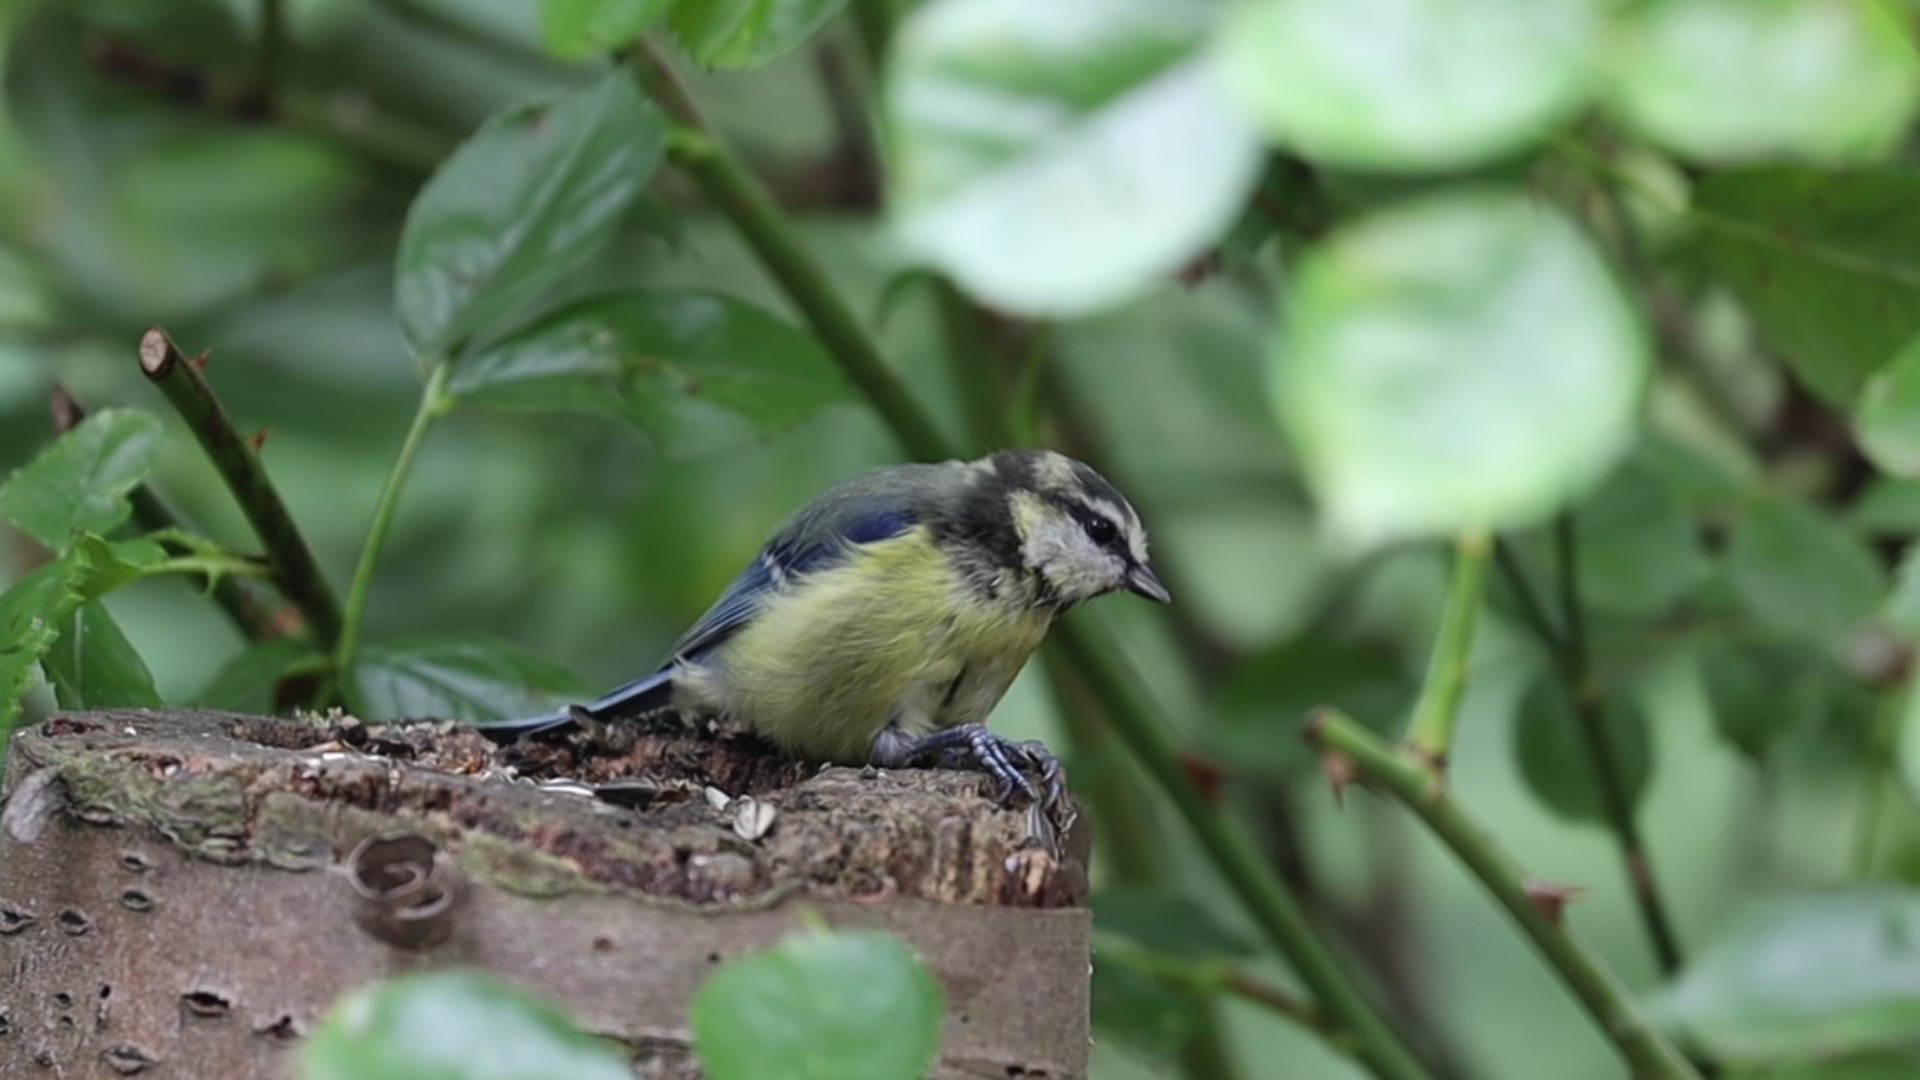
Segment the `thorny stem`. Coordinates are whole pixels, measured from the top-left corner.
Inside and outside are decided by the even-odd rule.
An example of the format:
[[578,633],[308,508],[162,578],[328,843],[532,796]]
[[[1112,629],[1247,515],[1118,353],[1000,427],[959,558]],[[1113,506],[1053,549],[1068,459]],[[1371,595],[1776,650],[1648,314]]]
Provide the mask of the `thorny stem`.
[[196,365],[185,357],[163,330],[155,326],[141,336],[138,352],[141,369],[175,408],[210,459],[262,543],[264,557],[274,586],[300,611],[316,645],[323,651],[333,652],[340,639],[342,623],[338,603],[306,541],[271,482],[252,444],[237,429]]
[[1359,780],[1396,798],[1421,818],[1507,911],[1625,1059],[1637,1080],[1700,1080],[1700,1074],[1644,1017],[1629,994],[1596,956],[1529,894],[1523,871],[1465,814],[1438,783],[1434,767],[1409,751],[1396,751],[1352,719],[1334,710],[1322,710],[1309,719],[1305,736],[1323,753],[1336,755]]
[[1325,1036],[1336,1049],[1351,1053],[1351,1047],[1342,1044],[1324,1016],[1313,1005],[1222,960],[1212,959],[1199,963],[1095,932],[1095,950],[1139,971],[1204,992],[1224,991],[1292,1021],[1302,1027]]
[[431,423],[447,411],[451,403],[444,390],[451,366],[446,360],[436,360],[432,365],[413,420],[387,477],[375,508],[348,593],[344,626],[334,654],[336,670],[344,674],[349,671],[354,659],[378,557],[390,529],[401,491]]
[[1436,772],[1442,771],[1452,743],[1460,702],[1467,682],[1468,664],[1492,546],[1486,533],[1474,531],[1462,534],[1455,543],[1455,555],[1439,629],[1423,688],[1414,709],[1406,743],[1412,751],[1435,764]]

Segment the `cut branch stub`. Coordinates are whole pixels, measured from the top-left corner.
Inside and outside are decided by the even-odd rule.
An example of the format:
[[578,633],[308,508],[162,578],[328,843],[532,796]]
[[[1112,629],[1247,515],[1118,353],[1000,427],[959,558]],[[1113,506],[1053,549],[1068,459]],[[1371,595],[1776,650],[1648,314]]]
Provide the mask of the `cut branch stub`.
[[[293,1045],[339,993],[385,975],[440,966],[492,971],[555,999],[588,1030],[624,1040],[649,1078],[693,1078],[686,1008],[694,990],[720,960],[773,943],[798,927],[801,904],[836,926],[894,930],[925,959],[950,1005],[934,1079],[1085,1076],[1090,918],[1085,906],[1085,828],[1071,830],[1058,858],[1032,845],[1023,812],[994,807],[974,774],[820,769],[768,756],[743,739],[648,734],[613,752],[572,746],[497,748],[473,732],[436,724],[380,725],[183,712],[65,713],[15,736],[7,788],[35,774],[50,810],[32,842],[0,836],[0,967],[15,974],[1,995],[0,1076],[56,1067],[72,1078],[290,1076]],[[752,840],[703,795],[707,786],[778,810]],[[643,811],[577,793],[623,779],[647,781],[656,793]]]

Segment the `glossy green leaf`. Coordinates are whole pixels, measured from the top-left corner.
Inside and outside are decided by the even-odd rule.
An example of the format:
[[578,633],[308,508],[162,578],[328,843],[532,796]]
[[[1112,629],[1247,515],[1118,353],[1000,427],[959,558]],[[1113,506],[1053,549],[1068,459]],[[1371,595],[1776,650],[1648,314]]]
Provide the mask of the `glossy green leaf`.
[[1635,457],[1605,481],[1575,512],[1578,541],[1578,565],[1582,602],[1593,609],[1631,614],[1653,614],[1670,608],[1704,580],[1709,568],[1696,521],[1670,485],[1654,466]]
[[1655,1002],[1655,1014],[1723,1063],[1803,1059],[1909,1044],[1920,1021],[1920,893],[1900,888],[1806,897],[1764,905],[1741,916],[1726,933],[1694,957],[1682,977]]
[[664,16],[678,0],[542,0],[540,7],[541,43],[549,54],[565,60],[579,60],[632,45],[642,33]]
[[104,533],[120,523],[130,512],[127,495],[142,482],[157,457],[162,436],[160,420],[148,413],[123,409],[107,409],[93,415],[46,447],[29,463],[14,473],[0,489],[0,514],[51,550],[62,551],[71,543],[76,530]]
[[797,48],[847,5],[848,0],[695,0],[677,3],[669,22],[681,46],[700,64],[718,68],[737,68],[761,65]]
[[1516,195],[1472,193],[1439,196],[1371,216],[1320,246],[1303,263],[1288,297],[1275,383],[1278,411],[1332,527],[1346,537],[1364,543],[1532,523],[1576,498],[1604,476],[1632,441],[1647,365],[1646,343],[1633,313],[1583,234],[1557,212]]
[[299,639],[283,637],[252,643],[220,668],[195,697],[196,703],[207,708],[268,715],[275,711],[272,696],[273,687],[293,666],[316,656],[312,644]]
[[1342,640],[1330,634],[1314,633],[1286,641],[1242,663],[1222,685],[1216,700],[1213,736],[1221,752],[1243,768],[1298,768],[1311,766],[1317,758],[1299,734],[1308,712],[1320,706],[1332,706],[1385,734],[1403,724],[1416,689],[1393,650],[1383,645]]
[[840,369],[810,335],[753,306],[713,293],[636,291],[597,297],[568,306],[462,360],[448,384],[453,396],[483,404],[608,412],[635,420],[671,452],[693,455],[737,445],[789,427],[848,394]]
[[1868,379],[1854,410],[1854,426],[1861,450],[1885,472],[1904,477],[1920,476],[1920,340],[1908,344],[1886,365]]
[[[1515,749],[1521,775],[1535,798],[1555,813],[1569,820],[1604,824],[1609,821],[1589,748],[1566,692],[1551,673],[1541,671],[1523,697],[1516,722]],[[1603,723],[1629,806],[1636,805],[1645,792],[1652,771],[1652,749],[1646,719],[1638,703],[1622,690],[1606,697]]]
[[1920,333],[1920,170],[1904,166],[1832,171],[1796,166],[1764,166],[1711,173],[1695,191],[1693,216],[1704,254],[1723,280],[1731,285],[1773,349],[1784,355],[1804,382],[1836,407],[1850,407],[1862,383]]
[[873,932],[799,934],[767,950],[727,961],[699,988],[690,1007],[695,1050],[704,1071],[715,1080],[916,1080],[925,1075],[937,1049],[944,1006],[939,988],[918,958],[891,935]]
[[1696,158],[1723,160],[1785,155],[1825,158],[1853,158],[1880,153],[1891,147],[1910,123],[1920,91],[1920,64],[1904,31],[1881,5],[1850,0],[1657,0],[1628,8],[1613,38],[1611,102],[1624,121],[1654,142]]
[[300,1076],[305,1080],[630,1080],[634,1073],[611,1045],[580,1032],[556,1006],[490,976],[449,972],[402,977],[379,982],[346,995],[335,1003],[300,1050]]
[[1096,1033],[1158,1061],[1173,1061],[1207,1020],[1206,1002],[1190,990],[1172,984],[1127,964],[1121,957],[1096,952],[1091,979],[1091,1020]]
[[367,645],[360,650],[346,684],[348,705],[364,719],[436,718],[476,722],[499,721],[543,713],[567,696],[582,694],[588,687],[565,670],[504,642],[472,634],[449,634]]
[[1802,636],[1817,644],[1837,645],[1840,637],[1874,612],[1887,590],[1886,574],[1867,543],[1832,520],[1801,503],[1777,500],[1756,505],[1735,527],[1725,557],[1725,569],[1733,586],[1754,617],[1771,628]]
[[1097,932],[1119,936],[1149,949],[1195,962],[1209,956],[1238,957],[1250,955],[1256,950],[1244,937],[1220,925],[1211,912],[1187,896],[1154,888],[1110,885],[1095,892],[1090,903]]
[[61,708],[76,709],[112,707],[159,707],[163,702],[144,661],[102,603],[96,600],[79,605],[58,627],[59,637],[41,658],[42,667],[54,689]]
[[402,336],[416,355],[441,351],[530,304],[603,247],[663,154],[665,128],[660,116],[640,96],[628,72],[614,71],[587,85],[551,98],[513,107],[489,119],[430,179],[411,206],[401,238],[396,271],[395,306]]
[[1338,166],[1399,171],[1448,170],[1485,162],[1537,140],[1581,109],[1595,82],[1602,5],[1590,0],[1240,0],[1221,23],[1215,47],[1227,87],[1267,132],[1312,161]]
[[1754,761],[1764,760],[1772,744],[1792,728],[1810,723],[1826,707],[1824,702],[1833,674],[1823,662],[1823,655],[1802,645],[1769,643],[1747,644],[1722,643],[1709,646],[1699,653],[1700,671],[1713,713],[1715,729],[1723,739]]
[[1210,15],[1205,5],[1168,0],[932,0],[909,17],[897,38],[884,89],[894,225],[909,251],[951,273],[965,288],[996,307],[1027,314],[1082,315],[1140,295],[1200,253],[1230,226],[1258,176],[1262,153],[1252,130],[1221,98],[1199,53]]

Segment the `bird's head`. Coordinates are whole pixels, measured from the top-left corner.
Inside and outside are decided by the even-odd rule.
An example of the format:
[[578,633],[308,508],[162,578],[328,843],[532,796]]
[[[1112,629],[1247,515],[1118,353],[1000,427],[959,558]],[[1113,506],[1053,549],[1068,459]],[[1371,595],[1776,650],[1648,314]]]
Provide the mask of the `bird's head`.
[[994,454],[983,462],[1003,489],[1006,510],[1017,538],[1020,562],[1064,607],[1123,589],[1162,603],[1171,597],[1149,563],[1146,534],[1136,511],[1112,484],[1085,463],[1048,450],[1010,450]]

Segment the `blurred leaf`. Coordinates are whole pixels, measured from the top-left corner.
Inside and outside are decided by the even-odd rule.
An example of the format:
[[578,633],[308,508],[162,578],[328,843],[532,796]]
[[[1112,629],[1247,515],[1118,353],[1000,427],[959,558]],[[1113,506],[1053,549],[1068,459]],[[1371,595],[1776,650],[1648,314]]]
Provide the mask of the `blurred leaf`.
[[1920,807],[1920,680],[1910,680],[1895,735],[1893,759],[1896,773],[1910,803]]
[[1289,768],[1310,765],[1316,758],[1299,733],[1307,713],[1320,706],[1333,706],[1384,734],[1403,722],[1416,690],[1391,647],[1342,640],[1327,634],[1308,634],[1279,644],[1240,664],[1218,692],[1214,733],[1222,750],[1242,768]]
[[1095,954],[1091,982],[1091,1017],[1094,1030],[1157,1061],[1173,1061],[1197,1032],[1205,1019],[1205,1003],[1198,995],[1130,966],[1117,956]]
[[1725,557],[1726,571],[1733,586],[1754,616],[1769,627],[1830,645],[1872,613],[1887,591],[1887,578],[1879,562],[1865,542],[1815,510],[1797,502],[1775,500],[1758,504],[1736,525]]
[[663,154],[665,128],[654,108],[641,98],[628,73],[617,69],[591,84],[551,98],[517,106],[490,118],[427,182],[410,209],[399,246],[394,301],[402,335],[416,355],[444,350],[534,300],[603,247]]
[[579,1031],[556,1006],[489,976],[448,972],[393,978],[353,992],[335,1002],[300,1051],[300,1074],[303,1080],[602,1080],[631,1080],[633,1075],[626,1062],[609,1045]]
[[1614,36],[1612,103],[1627,123],[1654,142],[1699,159],[1734,159],[1789,155],[1822,158],[1855,158],[1889,149],[1910,123],[1920,86],[1920,70],[1912,46],[1892,15],[1876,4],[1842,0],[1658,0],[1627,8]]
[[1807,722],[1823,710],[1828,674],[1821,662],[1821,655],[1802,646],[1763,643],[1758,645],[1714,644],[1699,653],[1700,671],[1712,710],[1715,727],[1720,736],[1754,762],[1763,761],[1771,745],[1789,729]]
[[1739,297],[1771,346],[1785,355],[1803,381],[1833,405],[1848,408],[1865,378],[1879,369],[1920,332],[1920,217],[1911,210],[1920,203],[1920,170],[1902,166],[1839,171],[1776,165],[1714,171],[1696,189],[1693,206],[1705,255]]
[[1920,481],[1875,476],[1847,509],[1844,520],[1852,527],[1872,535],[1910,536],[1920,533]]
[[643,426],[670,452],[685,454],[708,452],[750,441],[792,425],[848,394],[840,369],[810,335],[755,307],[720,295],[690,292],[624,292],[584,300],[562,309],[460,361],[448,386],[455,397],[483,404],[597,411],[623,416]]
[[678,0],[540,0],[540,27],[542,44],[551,55],[566,60],[578,60],[632,45],[643,32],[664,16]]
[[1920,892],[1890,889],[1814,896],[1769,904],[1741,916],[1724,936],[1694,958],[1682,977],[1660,995],[1654,1006],[1658,1019],[1682,1030],[1710,1056],[1725,1063],[1797,1060],[1909,1044],[1920,1021]]
[[669,22],[679,43],[697,62],[708,67],[731,68],[758,66],[798,47],[845,7],[848,0],[693,0],[676,5]]
[[115,707],[160,707],[163,703],[145,663],[100,600],[81,604],[58,626],[59,638],[41,659],[42,667],[54,688],[59,706],[68,709]]
[[1656,469],[1636,456],[1612,476],[1574,512],[1579,536],[1578,569],[1582,602],[1598,610],[1651,615],[1672,607],[1705,578],[1709,569],[1696,522],[1670,486]]
[[1237,957],[1252,955],[1256,950],[1245,938],[1221,926],[1211,913],[1189,897],[1149,887],[1109,886],[1097,890],[1090,901],[1096,930],[1125,938],[1144,947],[1192,961],[1214,956]]
[[703,1070],[715,1080],[914,1080],[924,1075],[938,1047],[944,1006],[940,990],[919,959],[893,936],[875,931],[798,934],[769,949],[727,961],[699,988],[690,1007],[695,1049]]
[[0,513],[52,551],[65,551],[76,529],[104,533],[120,523],[131,511],[126,496],[142,482],[157,457],[162,435],[160,420],[150,414],[126,409],[103,409],[57,439],[0,486]]
[[221,668],[195,698],[195,703],[205,708],[265,714],[273,710],[272,688],[293,666],[317,655],[310,643],[297,638],[281,637],[252,643]]
[[1606,473],[1632,441],[1647,365],[1646,343],[1632,311],[1582,234],[1558,213],[1513,194],[1483,193],[1444,195],[1373,215],[1309,254],[1284,305],[1288,315],[1276,359],[1278,408],[1332,527],[1360,543],[1529,524],[1576,498]]
[[1252,130],[1221,100],[1198,52],[1208,25],[1208,7],[1171,0],[934,0],[915,11],[899,32],[884,88],[895,222],[903,242],[994,307],[1026,314],[1086,314],[1144,293],[1215,241],[1234,219],[1258,175],[1262,153]]
[[1241,0],[1222,22],[1215,44],[1226,84],[1267,132],[1318,164],[1402,171],[1451,170],[1487,161],[1542,137],[1582,108],[1594,82],[1602,14],[1595,0],[1434,0],[1413,4],[1398,0]]
[[1910,1080],[1920,1073],[1920,1063],[1911,1056],[1891,1056],[1845,1061],[1824,1061],[1751,1071],[1741,1071],[1729,1075],[1727,1080]]
[[[1552,672],[1539,672],[1522,699],[1516,723],[1516,755],[1522,777],[1537,800],[1557,814],[1572,821],[1606,824],[1609,820],[1597,781],[1593,760],[1570,701]],[[1630,694],[1617,690],[1606,696],[1603,723],[1630,807],[1636,806],[1644,795],[1652,772],[1652,748],[1645,715]]]
[[1920,476],[1920,338],[1906,346],[1886,365],[1868,379],[1854,410],[1854,424],[1860,449],[1885,472],[1906,477]]
[[585,691],[584,684],[565,670],[509,644],[476,635],[452,634],[414,638],[362,647],[345,686],[349,705],[356,714],[368,720],[430,717],[471,722],[499,721],[538,714],[552,707],[556,699]]
[[1904,633],[1914,642],[1920,642],[1920,545],[1908,546],[1895,570],[1893,586],[1881,608],[1881,615],[1892,627]]

